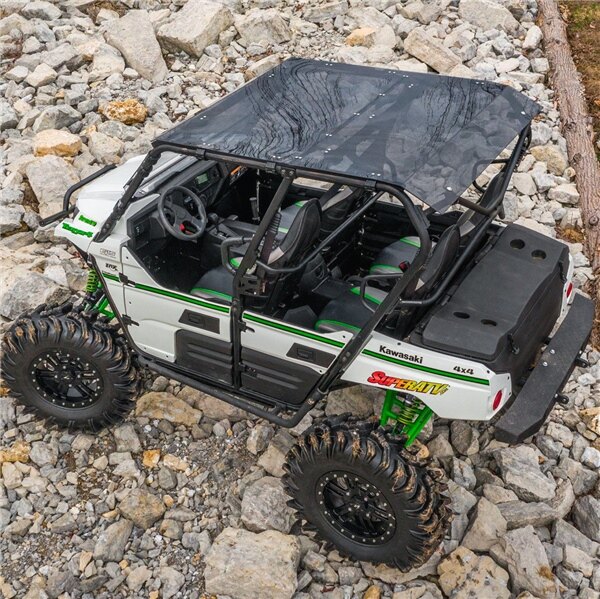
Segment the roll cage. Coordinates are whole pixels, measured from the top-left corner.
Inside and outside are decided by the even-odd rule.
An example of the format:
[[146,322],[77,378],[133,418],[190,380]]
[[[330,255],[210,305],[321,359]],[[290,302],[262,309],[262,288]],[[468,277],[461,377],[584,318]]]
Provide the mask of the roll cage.
[[[136,200],[136,193],[147,178],[163,153],[170,152],[194,157],[199,160],[213,160],[253,168],[280,175],[282,179],[252,238],[234,238],[225,242],[223,250],[226,254],[232,245],[248,241],[248,248],[235,272],[231,308],[231,334],[233,353],[233,389],[216,389],[215,387],[185,376],[179,376],[187,384],[283,426],[292,427],[323,397],[363,348],[374,330],[391,317],[401,307],[429,307],[439,300],[455,276],[477,248],[490,224],[501,211],[503,199],[511,177],[528,146],[531,136],[529,124],[519,134],[510,157],[493,161],[504,166],[486,188],[475,186],[481,194],[479,203],[460,197],[455,202],[477,216],[477,221],[462,252],[447,273],[438,281],[431,294],[421,299],[403,298],[404,292],[419,276],[426,264],[432,249],[432,241],[428,231],[428,215],[434,211],[430,208],[425,211],[416,206],[403,188],[385,182],[323,172],[306,168],[294,168],[202,149],[196,150],[162,142],[150,151],[136,172],[126,185],[126,189],[93,241],[99,243],[105,241],[130,204]],[[369,306],[372,316],[363,328],[355,334],[317,382],[305,401],[291,418],[279,416],[283,406],[274,406],[274,410],[268,410],[234,393],[240,388],[241,366],[241,334],[247,325],[242,318],[245,308],[245,292],[256,288],[254,272],[257,266],[268,274],[281,274],[299,271],[366,212],[386,192],[400,202],[420,242],[420,248],[415,258],[404,273],[366,275],[360,285],[361,300],[367,305],[364,297],[367,285],[372,282],[383,281],[394,283],[389,293],[375,309]],[[294,179],[301,177],[359,188],[374,192],[370,198],[350,215],[346,221],[319,243],[298,265],[282,268],[273,267],[259,259],[260,246]],[[156,371],[169,376],[169,369],[141,356],[141,361]],[[65,205],[62,213],[71,211],[70,206]],[[69,190],[65,199],[67,203],[73,191]]]

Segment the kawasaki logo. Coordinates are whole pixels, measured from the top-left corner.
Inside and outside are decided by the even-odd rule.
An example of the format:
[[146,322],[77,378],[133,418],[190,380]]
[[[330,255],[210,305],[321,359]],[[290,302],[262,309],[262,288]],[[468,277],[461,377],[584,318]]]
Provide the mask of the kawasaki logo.
[[410,361],[415,363],[422,364],[423,358],[419,356],[408,354],[389,348],[384,345],[380,345],[379,352],[383,354],[395,357],[403,360]]

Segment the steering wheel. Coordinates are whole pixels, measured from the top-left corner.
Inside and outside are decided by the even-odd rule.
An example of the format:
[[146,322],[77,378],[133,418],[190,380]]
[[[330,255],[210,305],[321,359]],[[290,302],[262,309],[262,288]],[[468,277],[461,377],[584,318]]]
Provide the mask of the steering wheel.
[[[160,221],[164,227],[170,234],[178,239],[189,241],[195,240],[202,236],[205,230],[208,221],[205,207],[202,201],[194,192],[183,186],[174,186],[163,191],[160,196],[157,209]],[[185,207],[174,204],[171,194],[175,191],[179,191],[192,200],[197,208],[198,216],[193,216]]]

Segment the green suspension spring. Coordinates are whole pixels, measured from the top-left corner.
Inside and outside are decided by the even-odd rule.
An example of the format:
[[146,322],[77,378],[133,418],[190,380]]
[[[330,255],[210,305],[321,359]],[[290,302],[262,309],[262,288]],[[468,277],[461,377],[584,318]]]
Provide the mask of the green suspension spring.
[[86,293],[91,294],[96,292],[101,286],[101,282],[99,277],[96,271],[92,269],[88,272],[88,276],[86,285],[85,289]]
[[384,403],[381,414],[380,422],[382,426],[386,426],[391,420],[394,424],[394,431],[398,433],[403,432],[407,437],[405,446],[411,445],[432,416],[432,410],[423,403],[419,398],[412,396],[401,396],[397,391],[389,390],[386,393]]

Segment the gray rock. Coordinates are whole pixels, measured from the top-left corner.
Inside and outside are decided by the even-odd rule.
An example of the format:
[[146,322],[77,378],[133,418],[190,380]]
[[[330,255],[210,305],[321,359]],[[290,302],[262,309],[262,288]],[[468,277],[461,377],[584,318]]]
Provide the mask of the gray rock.
[[537,187],[533,179],[529,173],[514,173],[512,179],[513,185],[520,193],[526,195],[531,196],[537,193]]
[[275,9],[254,9],[249,11],[244,16],[235,16],[235,26],[239,34],[247,40],[256,41],[265,41],[269,44],[279,44],[287,41],[291,39],[291,31],[279,12]]
[[554,576],[546,553],[542,544],[532,526],[511,531],[504,536],[502,545],[513,588],[516,592],[523,591],[528,591],[537,597],[547,599],[561,597],[559,583]]
[[553,528],[554,537],[553,541],[554,545],[564,548],[569,545],[576,547],[589,555],[596,555],[600,545],[591,540],[569,523],[563,520],[557,520]]
[[279,478],[269,477],[264,477],[251,485],[245,490],[242,501],[241,514],[241,520],[248,529],[254,532],[259,532],[270,529],[277,530],[285,534],[289,533],[295,520],[294,510],[287,505],[289,498]]
[[11,206],[0,206],[0,234],[4,234],[18,229],[21,227],[21,223],[25,210],[21,205],[13,205]]
[[514,492],[499,485],[491,483],[485,483],[483,486],[483,494],[488,500],[497,505],[508,502],[516,502],[518,499]]
[[60,596],[66,593],[71,593],[75,588],[77,584],[77,580],[73,574],[67,569],[59,570],[61,569],[54,568],[47,579],[45,591],[51,599],[56,599]]
[[512,34],[519,29],[519,23],[508,10],[500,4],[491,0],[461,0],[459,7],[459,14],[461,18],[486,31],[492,29],[501,29]]
[[462,545],[473,551],[486,552],[507,532],[507,523],[498,507],[486,499],[482,497],[478,503],[471,518],[470,526],[462,540]]
[[106,561],[119,562],[123,557],[124,551],[130,536],[133,529],[133,524],[130,520],[122,519],[107,527],[100,535],[95,545],[93,554],[95,559]]
[[24,312],[31,310],[42,303],[61,303],[67,300],[71,295],[68,289],[58,285],[50,279],[36,272],[30,272],[10,281],[8,287],[0,295],[0,315],[12,320]]
[[262,467],[265,471],[274,476],[279,477],[283,476],[284,472],[283,467],[287,453],[294,444],[294,438],[286,431],[280,430],[273,438],[267,449],[262,455],[257,464]]
[[439,39],[435,38],[422,28],[413,30],[409,33],[404,41],[404,50],[408,53],[440,73],[447,74],[462,63],[456,54],[444,45]]
[[136,526],[145,530],[151,527],[155,522],[161,518],[165,511],[165,507],[162,501],[155,495],[144,489],[134,489],[119,503],[118,508],[122,515],[133,522]]
[[226,528],[215,540],[206,560],[206,568],[204,573],[206,590],[209,594],[226,595],[240,599],[255,599],[259,597],[268,597],[272,599],[291,599],[297,588],[297,569],[300,559],[300,545],[296,538],[285,535],[277,531],[266,531],[258,534],[238,529]]
[[508,573],[499,566],[488,556],[478,556],[465,547],[458,547],[438,565],[437,572],[439,576],[438,582],[445,595],[458,598],[477,597],[488,597],[496,599],[507,599],[512,595],[507,587],[509,577]]
[[540,44],[543,38],[542,30],[537,25],[533,25],[527,32],[522,46],[524,50],[535,50]]
[[478,434],[477,430],[472,425],[465,421],[459,420],[451,421],[450,430],[450,435],[451,443],[458,453],[465,455],[472,455],[478,453],[479,449]]
[[451,507],[455,514],[467,514],[473,507],[477,503],[477,499],[475,495],[471,493],[461,485],[451,479],[448,482],[448,492],[451,499]]
[[165,599],[169,599],[177,594],[185,582],[185,576],[175,568],[168,566],[161,566],[157,572],[157,577],[161,583],[161,597]]
[[253,455],[257,455],[266,449],[274,433],[273,428],[262,424],[258,424],[253,428],[251,429],[247,440],[246,447]]
[[70,513],[66,513],[52,522],[49,526],[50,530],[54,533],[65,533],[73,531],[77,529],[78,527],[77,523],[74,518]]
[[9,103],[5,101],[0,101],[0,131],[2,131],[15,128],[18,124],[19,120],[15,112]]
[[587,495],[577,499],[574,504],[572,512],[573,519],[578,529],[589,538],[600,543],[600,501],[591,495]]
[[346,14],[349,8],[347,0],[335,0],[331,2],[328,2],[305,8],[303,18],[308,21],[314,23],[319,23]]
[[547,525],[553,522],[557,519],[557,512],[546,503],[536,502],[531,503],[518,501],[511,501],[497,505],[500,511],[507,523],[508,530],[524,527],[530,525],[535,527],[539,527]]
[[182,424],[188,426],[192,426],[198,423],[202,417],[202,412],[190,407],[185,401],[165,392],[149,392],[136,401],[136,415],[156,419],[163,419],[175,424]]
[[94,54],[90,71],[89,82],[102,81],[115,74],[122,74],[125,68],[125,61],[118,51],[114,48],[107,44],[103,44]]
[[118,164],[120,161],[120,157],[124,150],[124,144],[119,140],[99,132],[90,132],[88,147],[90,152],[99,163],[104,164]]
[[[176,13],[172,20],[160,27],[157,37],[162,45],[170,49],[182,50],[192,56],[201,57],[206,47],[217,42],[221,33],[233,24],[233,15],[228,8],[219,3],[206,0],[188,0],[182,9]],[[203,15],[200,20],[197,15]]]
[[183,534],[181,541],[184,548],[198,552],[202,555],[206,555],[212,545],[212,543],[208,531],[202,531],[201,533],[195,532],[187,532]]
[[574,183],[564,183],[566,184],[561,184],[549,190],[548,195],[549,199],[558,201],[562,204],[575,205],[579,203],[579,193]]
[[358,385],[330,392],[327,397],[325,408],[325,414],[329,417],[346,413],[350,413],[359,418],[367,418],[374,414],[373,399]]
[[84,58],[71,44],[66,42],[60,44],[49,50],[41,53],[41,58],[44,63],[53,69],[58,70],[62,67],[65,66],[70,69],[76,70],[83,62]]
[[452,479],[459,485],[468,490],[472,490],[475,488],[477,481],[472,467],[466,462],[457,458],[452,458],[451,465],[452,471]]
[[576,547],[570,546],[566,546],[564,549],[564,555],[563,564],[570,569],[582,572],[584,576],[591,577],[594,569],[595,559]]
[[47,85],[55,81],[58,75],[55,69],[44,63],[40,63],[26,78],[26,83],[36,88]]
[[580,462],[567,457],[562,457],[555,472],[559,475],[565,476],[571,481],[574,494],[577,496],[589,493],[594,487],[600,474],[596,471],[585,468]]
[[48,464],[53,466],[57,463],[58,457],[58,447],[56,443],[48,443],[37,441],[32,443],[29,456],[31,461],[40,467]]
[[195,401],[196,408],[208,418],[218,421],[226,419],[232,422],[237,422],[248,418],[248,413],[225,402],[214,397],[198,392]]
[[142,447],[139,439],[132,424],[128,423],[119,426],[112,431],[116,444],[116,452],[126,452],[137,453],[141,451]]
[[596,470],[600,470],[600,451],[593,447],[587,447],[583,452],[581,456],[581,461],[587,466]]
[[142,565],[132,570],[127,576],[126,581],[127,586],[131,591],[136,592],[140,591],[144,585],[152,576],[152,572],[149,568],[144,565]]
[[68,188],[79,180],[76,171],[61,157],[49,155],[34,159],[27,166],[25,172],[31,187],[40,205],[39,213],[42,218],[49,216],[62,208],[62,201],[64,194]]
[[525,445],[498,450],[494,454],[502,475],[503,479],[507,486],[515,492],[519,498],[525,501],[538,501],[549,500],[553,498],[556,487],[554,480],[544,475],[539,468],[538,455],[535,450]]
[[21,11],[21,14],[28,19],[32,19],[34,18],[51,21],[60,18],[62,14],[59,8],[53,4],[45,0],[36,0],[32,1],[28,1]]
[[148,12],[144,10],[129,10],[123,17],[109,21],[106,27],[106,38],[108,43],[119,50],[123,56],[128,66],[134,69],[143,77],[151,81],[160,82],[168,76],[168,70],[160,49]]

